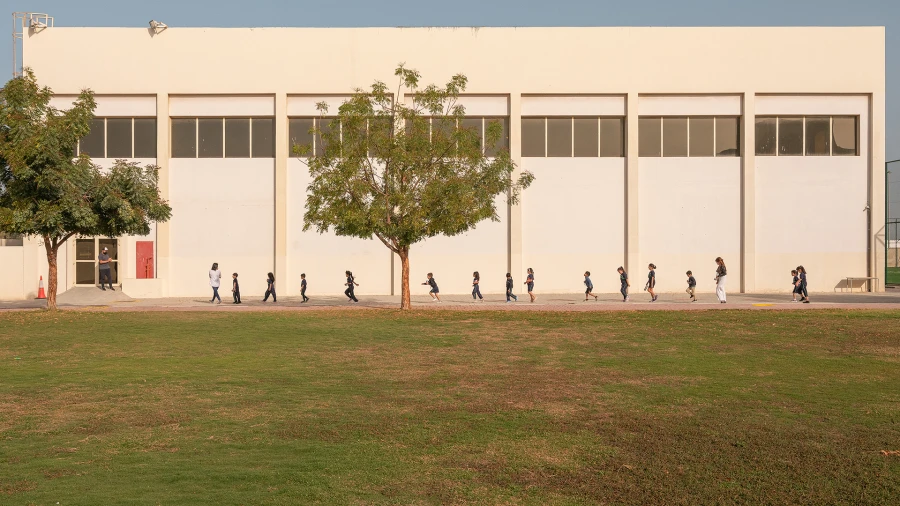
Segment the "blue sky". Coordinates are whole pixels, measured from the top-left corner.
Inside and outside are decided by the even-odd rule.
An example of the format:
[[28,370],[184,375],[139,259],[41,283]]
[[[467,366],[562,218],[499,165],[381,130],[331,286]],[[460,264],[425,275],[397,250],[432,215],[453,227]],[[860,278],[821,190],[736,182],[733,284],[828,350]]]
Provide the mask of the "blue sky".
[[[365,26],[886,26],[887,42],[887,159],[900,159],[900,0],[592,0],[463,0],[438,2],[402,0],[344,0],[339,2],[299,0],[255,0],[251,2],[232,0],[163,0],[147,1],[121,0],[12,0],[6,3],[8,16],[13,11],[44,12],[54,16],[57,26],[118,26],[145,27],[149,19],[157,19],[171,26],[209,26],[213,27],[264,26],[350,27]],[[11,36],[0,38],[0,69],[7,77],[11,76]],[[895,182],[892,186],[892,215],[900,217],[900,163],[894,165]]]

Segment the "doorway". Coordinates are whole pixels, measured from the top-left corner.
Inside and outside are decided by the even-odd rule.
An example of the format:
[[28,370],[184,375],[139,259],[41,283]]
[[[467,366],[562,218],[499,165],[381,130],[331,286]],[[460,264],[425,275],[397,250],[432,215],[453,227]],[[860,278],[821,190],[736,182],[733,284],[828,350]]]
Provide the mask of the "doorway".
[[110,257],[110,276],[112,284],[118,285],[118,267],[117,258],[118,240],[109,238],[78,238],[75,244],[75,262],[76,286],[98,286],[100,282],[98,256],[104,247],[108,248],[108,253]]

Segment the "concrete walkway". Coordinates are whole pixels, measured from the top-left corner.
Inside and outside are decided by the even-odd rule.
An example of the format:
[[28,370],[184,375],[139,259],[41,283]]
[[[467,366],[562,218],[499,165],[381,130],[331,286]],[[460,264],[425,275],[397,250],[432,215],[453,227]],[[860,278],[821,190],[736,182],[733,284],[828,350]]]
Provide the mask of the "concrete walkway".
[[[623,303],[619,294],[601,294],[599,300],[585,302],[582,294],[539,294],[536,303],[529,303],[527,293],[519,294],[519,302],[506,304],[504,295],[485,295],[485,302],[474,302],[469,295],[444,295],[442,304],[434,302],[426,295],[415,294],[412,305],[417,309],[456,310],[516,310],[561,311],[660,310],[783,309],[797,310],[846,308],[900,310],[900,290],[892,289],[884,293],[813,293],[810,304],[792,303],[790,294],[728,294],[728,304],[719,304],[714,294],[700,294],[698,302],[690,303],[684,293],[661,293],[657,302],[650,303],[648,294],[642,292],[632,295],[631,302]],[[262,302],[262,295],[245,295],[241,305],[232,305],[230,296],[223,296],[223,304],[211,304],[205,297],[133,299],[119,291],[102,291],[96,288],[77,287],[58,295],[59,309],[77,310],[132,311],[237,311],[369,308],[393,309],[399,307],[400,296],[359,296],[360,304],[348,303],[344,296],[320,296],[310,293],[310,303],[302,304],[299,297],[280,297],[278,303]],[[47,307],[44,300],[0,302],[0,310],[35,309]]]

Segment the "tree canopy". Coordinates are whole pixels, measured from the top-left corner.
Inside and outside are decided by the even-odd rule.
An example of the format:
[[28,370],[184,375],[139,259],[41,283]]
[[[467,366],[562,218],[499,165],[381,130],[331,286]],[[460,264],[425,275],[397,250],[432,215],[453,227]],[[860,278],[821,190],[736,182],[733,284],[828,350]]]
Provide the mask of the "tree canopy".
[[[295,146],[296,155],[309,155],[308,164],[312,180],[308,190],[304,230],[314,229],[321,233],[332,230],[339,235],[370,239],[374,236],[402,259],[402,308],[410,308],[409,277],[409,249],[411,245],[437,235],[453,236],[466,232],[483,220],[500,220],[495,200],[498,195],[505,195],[508,203],[516,204],[522,190],[530,185],[534,177],[528,172],[517,173],[507,149],[493,149],[504,141],[505,129],[501,121],[490,121],[484,129],[467,127],[465,109],[457,100],[467,85],[467,78],[461,74],[453,76],[443,87],[434,85],[420,86],[420,73],[401,65],[394,70],[399,83],[395,93],[378,80],[367,90],[359,89],[341,105],[335,118],[325,121],[329,106],[323,102],[318,105],[322,118],[313,129],[319,149],[308,146]],[[399,100],[400,96],[411,97],[409,105]]]

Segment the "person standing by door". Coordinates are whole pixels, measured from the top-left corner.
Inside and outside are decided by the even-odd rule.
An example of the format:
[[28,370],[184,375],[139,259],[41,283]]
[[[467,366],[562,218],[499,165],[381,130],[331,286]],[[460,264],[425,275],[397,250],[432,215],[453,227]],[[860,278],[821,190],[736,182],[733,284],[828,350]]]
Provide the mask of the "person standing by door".
[[209,272],[209,282],[211,287],[213,291],[213,296],[209,303],[214,303],[218,298],[218,303],[221,304],[221,299],[218,293],[218,290],[220,286],[221,273],[218,268],[218,263],[213,263]]
[[717,265],[715,281],[716,281],[716,293],[720,303],[726,303],[726,294],[725,290],[726,286],[726,280],[727,270],[724,261],[721,257],[717,257],[715,261]]
[[111,260],[108,252],[108,248],[104,247],[98,256],[100,283],[101,289],[105,291],[104,278],[109,285],[110,290],[115,291],[111,281],[111,266],[110,264]]

